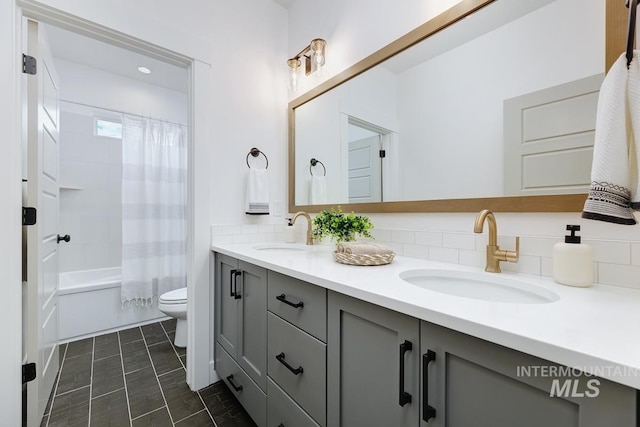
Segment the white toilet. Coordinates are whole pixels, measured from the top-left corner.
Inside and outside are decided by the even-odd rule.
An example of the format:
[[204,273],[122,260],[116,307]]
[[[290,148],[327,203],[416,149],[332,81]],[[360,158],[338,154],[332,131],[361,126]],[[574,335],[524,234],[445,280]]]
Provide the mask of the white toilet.
[[160,296],[159,301],[158,309],[168,316],[176,318],[177,320],[174,343],[176,347],[187,347],[187,288],[185,287],[166,292]]

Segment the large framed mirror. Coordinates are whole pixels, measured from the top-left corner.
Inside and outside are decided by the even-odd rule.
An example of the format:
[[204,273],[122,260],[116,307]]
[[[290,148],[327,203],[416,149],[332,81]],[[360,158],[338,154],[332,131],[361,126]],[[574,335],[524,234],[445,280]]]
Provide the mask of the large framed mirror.
[[589,184],[597,95],[606,67],[625,49],[625,7],[614,0],[531,0],[523,3],[511,0],[465,0],[317,87],[289,103],[289,210],[315,212],[333,205],[360,212],[474,212],[485,208],[505,212],[577,212],[582,210]]

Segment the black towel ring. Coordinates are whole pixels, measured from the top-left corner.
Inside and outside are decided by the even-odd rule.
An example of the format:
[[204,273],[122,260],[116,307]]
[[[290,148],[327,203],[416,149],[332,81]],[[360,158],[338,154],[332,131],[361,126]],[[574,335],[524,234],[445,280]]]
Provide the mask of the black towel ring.
[[322,162],[314,158],[311,158],[310,161],[310,167],[309,169],[311,176],[314,176],[312,172],[312,167],[317,165],[318,163],[322,165],[324,172],[323,176],[326,176],[326,168]]
[[246,159],[246,163],[249,168],[251,168],[250,164],[249,163],[249,155],[254,156],[252,157],[257,157],[261,154],[263,155],[266,161],[266,164],[265,169],[268,169],[269,162],[267,156],[262,152],[258,149],[254,147],[255,148],[251,148],[250,152],[247,154]]
[[636,11],[638,0],[627,0],[626,5],[629,9],[628,29],[627,46],[626,52],[627,66],[628,69],[633,59],[634,53],[633,49],[634,47],[634,43],[636,23]]

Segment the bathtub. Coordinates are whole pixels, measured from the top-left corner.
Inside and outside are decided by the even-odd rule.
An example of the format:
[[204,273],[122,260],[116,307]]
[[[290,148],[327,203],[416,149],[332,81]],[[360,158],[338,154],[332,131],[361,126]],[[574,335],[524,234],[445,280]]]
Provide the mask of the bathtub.
[[155,307],[130,307],[122,309],[120,296],[121,276],[121,267],[108,268],[60,273],[58,293],[59,301],[58,330],[60,343],[65,342],[127,328],[168,318]]

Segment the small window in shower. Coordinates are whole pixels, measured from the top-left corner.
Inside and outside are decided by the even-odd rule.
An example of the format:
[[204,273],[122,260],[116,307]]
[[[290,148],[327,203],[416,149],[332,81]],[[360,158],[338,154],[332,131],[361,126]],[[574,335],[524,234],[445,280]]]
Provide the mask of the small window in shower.
[[122,123],[118,121],[96,118],[94,121],[95,125],[94,132],[95,135],[121,139],[122,137]]

